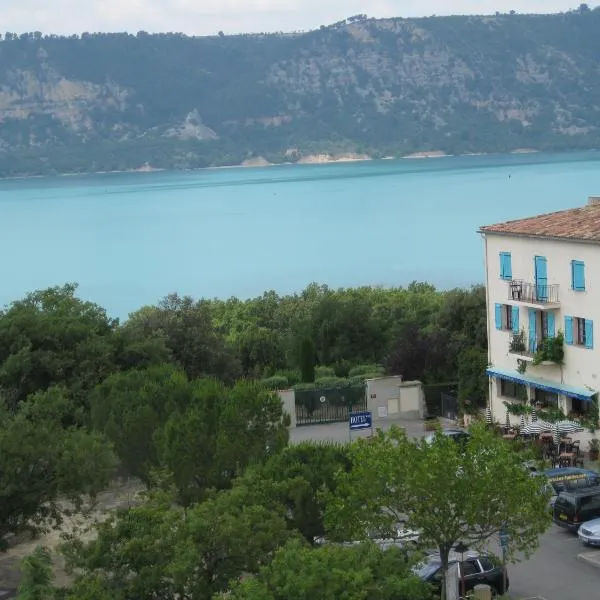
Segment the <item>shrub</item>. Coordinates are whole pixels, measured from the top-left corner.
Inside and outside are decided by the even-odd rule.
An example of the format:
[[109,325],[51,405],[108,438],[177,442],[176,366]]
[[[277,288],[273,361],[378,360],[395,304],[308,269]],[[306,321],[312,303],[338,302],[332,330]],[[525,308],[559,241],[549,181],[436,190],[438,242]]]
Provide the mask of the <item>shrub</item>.
[[319,366],[315,368],[315,380],[326,378],[333,378],[337,377],[336,373],[332,367],[323,366]]
[[367,364],[365,365],[358,365],[352,368],[348,373],[348,377],[352,378],[361,376],[365,379],[383,376],[385,372],[384,368],[380,365],[372,364]]
[[274,375],[274,376],[261,380],[261,385],[270,390],[281,390],[289,388],[289,382],[287,377],[280,375]]

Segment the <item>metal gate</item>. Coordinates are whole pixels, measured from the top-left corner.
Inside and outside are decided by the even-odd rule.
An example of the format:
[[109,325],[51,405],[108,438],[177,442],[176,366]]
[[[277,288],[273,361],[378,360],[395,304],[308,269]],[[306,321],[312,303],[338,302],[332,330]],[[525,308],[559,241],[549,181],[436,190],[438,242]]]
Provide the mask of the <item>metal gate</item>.
[[458,414],[459,404],[457,398],[457,384],[453,383],[446,383],[442,384],[436,384],[424,386],[425,399],[428,417],[443,417],[451,420],[455,420]]
[[353,386],[329,388],[322,388],[311,390],[295,390],[296,423],[298,426],[303,425],[329,423],[347,421],[351,412],[366,410],[366,389],[365,385]]

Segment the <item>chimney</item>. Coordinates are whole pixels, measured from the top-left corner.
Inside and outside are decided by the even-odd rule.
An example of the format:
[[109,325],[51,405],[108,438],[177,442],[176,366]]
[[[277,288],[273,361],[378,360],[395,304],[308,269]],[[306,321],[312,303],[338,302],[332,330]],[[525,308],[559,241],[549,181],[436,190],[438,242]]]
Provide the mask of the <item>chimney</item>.
[[589,196],[588,201],[588,205],[591,206],[596,205],[600,205],[600,196]]

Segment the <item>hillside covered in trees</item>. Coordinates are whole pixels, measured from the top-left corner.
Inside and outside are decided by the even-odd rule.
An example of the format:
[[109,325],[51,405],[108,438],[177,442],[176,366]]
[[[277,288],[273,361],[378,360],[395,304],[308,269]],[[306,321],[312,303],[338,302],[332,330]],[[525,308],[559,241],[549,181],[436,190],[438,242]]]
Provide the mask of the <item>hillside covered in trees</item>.
[[191,37],[176,33],[149,35],[87,33],[69,37],[29,33],[4,33],[0,42],[0,176],[153,168],[191,168],[237,164],[259,158],[272,162],[298,161],[310,155],[355,153],[374,157],[397,156],[430,151],[450,153],[507,152],[525,148],[544,150],[586,149],[600,147],[600,43],[600,10],[583,5],[577,10],[557,15],[526,15],[464,16],[374,20],[361,15],[308,33]]

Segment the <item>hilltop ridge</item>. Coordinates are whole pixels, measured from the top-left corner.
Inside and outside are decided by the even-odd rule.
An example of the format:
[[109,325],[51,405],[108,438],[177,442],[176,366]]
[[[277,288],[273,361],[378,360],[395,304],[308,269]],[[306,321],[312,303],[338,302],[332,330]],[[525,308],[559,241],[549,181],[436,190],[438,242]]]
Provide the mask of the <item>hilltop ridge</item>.
[[67,37],[31,33],[21,35],[6,33],[0,42],[0,176],[69,172],[198,167],[307,161],[311,157],[378,157],[417,154],[447,154],[514,151],[519,149],[560,150],[600,147],[600,11],[583,5],[576,11],[553,15],[514,15],[434,17],[415,19],[369,19],[364,14],[308,33],[193,37],[176,34],[85,34]]

